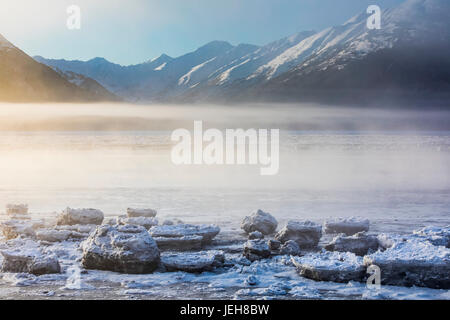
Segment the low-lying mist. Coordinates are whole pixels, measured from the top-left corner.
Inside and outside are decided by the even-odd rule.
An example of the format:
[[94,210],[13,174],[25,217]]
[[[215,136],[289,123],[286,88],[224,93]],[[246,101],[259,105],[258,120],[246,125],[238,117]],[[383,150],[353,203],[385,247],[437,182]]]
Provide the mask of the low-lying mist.
[[322,131],[382,131],[437,131],[450,130],[450,111],[422,110],[410,110],[391,108],[376,109],[360,108],[348,108],[333,106],[325,106],[310,104],[257,104],[221,106],[217,105],[147,105],[125,104],[0,104],[0,130],[5,131],[128,131],[155,130],[171,130],[182,127],[192,127],[193,120],[203,120],[205,127],[230,128],[278,128],[283,130]]
[[[2,171],[1,188],[39,187],[108,188],[121,187],[130,188],[177,187],[258,188],[310,190],[349,190],[367,189],[390,190],[429,190],[450,188],[450,134],[444,131],[450,124],[450,113],[442,111],[406,111],[340,108],[331,106],[297,105],[202,106],[101,104],[97,105],[59,104],[31,105],[3,104],[0,109],[0,167]],[[194,120],[203,120],[204,127],[231,128],[280,128],[280,172],[274,176],[259,176],[260,165],[223,165],[177,166],[172,163],[170,153],[173,144],[170,140],[171,130],[182,127],[192,130]]]

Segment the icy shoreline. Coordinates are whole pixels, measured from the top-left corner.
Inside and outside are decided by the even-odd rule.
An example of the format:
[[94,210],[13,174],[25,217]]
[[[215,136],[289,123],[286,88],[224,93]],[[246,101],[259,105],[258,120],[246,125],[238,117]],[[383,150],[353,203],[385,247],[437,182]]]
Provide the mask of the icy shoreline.
[[[17,225],[21,225],[18,236],[8,241],[1,239],[0,251],[19,250],[25,247],[29,254],[47,254],[58,259],[61,273],[36,275],[26,272],[15,273],[7,272],[0,273],[0,297],[8,299],[184,299],[218,298],[222,299],[450,299],[449,291],[444,289],[382,285],[380,290],[369,289],[361,279],[346,279],[341,283],[329,281],[315,281],[298,273],[298,262],[305,262],[316,267],[336,267],[336,271],[362,266],[371,259],[380,263],[394,259],[398,262],[408,256],[408,252],[418,252],[414,259],[426,259],[431,266],[440,265],[446,269],[450,266],[449,249],[441,244],[448,244],[449,228],[426,228],[409,235],[388,234],[380,237],[380,250],[368,253],[364,259],[351,253],[342,253],[322,249],[331,238],[324,235],[317,249],[301,249],[297,257],[269,248],[269,255],[249,261],[244,255],[244,246],[248,239],[244,231],[226,229],[217,234],[217,229],[202,227],[184,228],[184,224],[160,227],[152,232],[158,237],[181,238],[172,244],[179,245],[182,237],[195,237],[199,234],[209,235],[208,243],[200,243],[200,247],[183,251],[167,249],[161,250],[161,260],[167,269],[158,269],[148,274],[130,274],[86,269],[82,267],[83,252],[80,245],[96,227],[64,226],[56,227],[52,221],[45,221],[39,224],[33,219],[15,219]],[[288,233],[290,241],[297,239],[290,230],[283,232],[284,238]],[[35,235],[23,226],[34,223]],[[274,239],[274,235],[266,235],[264,240],[249,240],[265,242],[270,239]],[[43,233],[55,241],[40,240]],[[176,230],[190,230],[188,234],[177,234]],[[117,221],[137,221],[118,217]],[[294,225],[300,233],[306,228]],[[308,230],[314,230],[315,225],[311,224]],[[277,231],[284,230],[280,224]],[[448,273],[439,275],[448,278]],[[343,260],[344,255],[350,259]],[[107,220],[110,225],[115,223]]]

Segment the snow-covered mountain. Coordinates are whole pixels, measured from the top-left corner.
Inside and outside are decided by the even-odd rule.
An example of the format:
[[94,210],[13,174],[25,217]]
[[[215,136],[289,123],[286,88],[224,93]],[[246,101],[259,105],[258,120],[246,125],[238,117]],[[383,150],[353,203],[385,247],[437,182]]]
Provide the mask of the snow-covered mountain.
[[[341,25],[328,28],[319,32],[308,31],[298,33],[260,47],[247,44],[242,44],[235,46],[223,41],[214,41],[188,54],[175,58],[164,55],[141,64],[130,66],[122,66],[97,58],[85,62],[81,61],[49,60],[37,56],[36,60],[63,71],[75,72],[94,79],[111,91],[130,100],[155,101],[183,101],[213,99],[251,99],[265,97],[272,94],[279,97],[285,95],[297,98],[306,90],[315,91],[317,86],[329,87],[333,90],[339,90],[339,85],[346,84],[350,86],[355,85],[343,76],[360,80],[357,84],[365,83],[365,89],[373,85],[373,81],[383,81],[384,77],[396,78],[392,72],[405,72],[404,68],[411,70],[415,69],[414,56],[408,60],[410,65],[401,67],[392,63],[407,55],[407,51],[421,46],[422,57],[415,57],[421,59],[434,52],[437,45],[444,51],[450,39],[450,2],[446,0],[407,0],[396,8],[386,9],[381,13],[381,30],[368,30],[367,25],[368,13],[362,12]],[[376,73],[373,69],[386,66],[392,68],[377,76],[373,74],[370,79],[356,74],[362,66],[372,73]],[[378,62],[381,58],[373,57],[377,54],[383,54],[383,63]],[[371,67],[367,65],[368,58],[373,63]],[[440,74],[439,79],[445,79],[446,75]],[[435,55],[433,59],[441,59]]]
[[[118,98],[104,89],[101,85],[83,76],[78,75],[78,80],[83,83],[76,83],[77,81],[71,81],[67,75],[63,75],[48,67],[37,62],[0,35],[0,101],[25,101],[29,102],[40,101],[81,101],[85,102],[90,101],[118,100]],[[75,74],[71,74],[72,80],[75,80]]]
[[433,38],[438,41],[448,41],[450,21],[450,2],[443,0],[410,0],[393,9],[387,9],[382,12],[382,27],[378,30],[370,30],[366,28],[367,14],[360,14],[354,17],[341,26],[327,29],[305,40],[260,68],[253,76],[264,75],[268,80],[294,67],[299,72],[306,70],[312,65],[316,68],[323,70],[331,67],[342,69],[347,62],[362,58],[373,52],[388,48],[392,48],[396,45],[411,42],[417,43],[425,41],[429,42]]
[[[263,91],[274,96],[290,96],[297,97],[329,94],[358,95],[362,92],[376,92],[383,94],[391,94],[395,91],[410,95],[421,94],[417,91],[434,91],[443,94],[450,89],[450,2],[445,0],[408,0],[397,7],[382,11],[382,25],[380,30],[368,30],[366,26],[367,15],[361,14],[353,18],[342,26],[325,30],[299,44],[295,50],[288,50],[281,56],[261,68],[256,76],[264,77],[263,82],[253,93],[258,95]],[[302,57],[305,48],[312,43],[315,48],[308,56]]]
[[[301,99],[316,100],[326,97],[331,103],[342,96],[351,101],[351,96],[367,96],[366,100],[374,95],[398,90],[404,95],[421,94],[417,90],[431,92],[436,89],[440,95],[450,90],[450,65],[447,57],[450,57],[450,2],[446,0],[408,0],[395,8],[384,10],[381,15],[382,21],[381,29],[368,30],[367,19],[369,15],[364,12],[355,16],[342,25],[325,29],[304,39],[297,44],[287,49],[260,67],[250,75],[235,81],[225,90],[215,90],[213,96],[227,100],[231,97],[238,100],[297,100]],[[211,89],[191,93],[190,98],[194,99],[211,98]]]
[[110,62],[102,58],[96,58],[85,62],[81,61],[54,60],[41,57],[34,57],[37,61],[65,72],[69,71],[91,77],[115,93],[132,100],[152,100],[165,99],[182,93],[207,79],[212,72],[256,50],[257,46],[243,44],[237,46],[233,46],[227,42],[219,41],[213,41],[201,47],[195,51],[176,58],[172,58],[164,54],[159,57],[140,64],[129,66],[121,66]]
[[215,41],[209,43],[193,52],[174,58],[164,55],[141,64],[129,66],[121,66],[110,62],[102,58],[96,58],[85,62],[81,61],[53,60],[44,58],[39,56],[35,57],[37,61],[66,72],[68,71],[78,73],[94,79],[115,93],[131,100],[165,100],[184,95],[195,88],[202,88],[210,86],[221,86],[229,84],[237,80],[248,77],[261,66],[314,33],[310,31],[298,33],[289,37],[279,40],[262,47],[249,44],[241,44],[233,46],[227,42]]

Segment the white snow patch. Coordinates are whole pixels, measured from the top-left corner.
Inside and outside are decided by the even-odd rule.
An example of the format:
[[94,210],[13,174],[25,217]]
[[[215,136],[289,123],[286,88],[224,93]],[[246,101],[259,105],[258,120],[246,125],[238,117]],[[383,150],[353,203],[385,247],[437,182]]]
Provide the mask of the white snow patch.
[[356,270],[362,266],[363,262],[363,258],[354,254],[350,252],[329,252],[324,250],[319,253],[310,253],[304,256],[300,257],[293,257],[292,259],[297,263],[308,265],[317,268],[324,268],[338,270]]
[[166,65],[167,64],[165,61],[164,63],[154,69],[155,71],[159,71],[163,69]]
[[245,64],[251,60],[249,59],[247,59],[242,62],[230,68],[218,76],[218,85],[222,85],[224,83],[228,80],[229,80],[231,72],[236,68],[237,68]]
[[191,78],[192,74],[203,67],[210,62],[214,61],[217,58],[215,57],[203,63],[194,67],[187,73],[180,78],[178,82],[178,85],[184,85],[188,84]]
[[314,45],[320,40],[327,36],[334,29],[328,28],[312,36],[305,39],[296,45],[288,49],[268,63],[258,68],[254,74],[250,75],[247,79],[251,79],[261,74],[267,70],[267,79],[271,79],[276,73],[279,68],[283,65],[287,63],[296,59],[308,50],[314,48]]
[[392,247],[384,251],[378,251],[366,257],[376,261],[420,262],[431,264],[439,264],[450,263],[450,249],[443,246],[436,246],[429,242],[422,239],[412,238],[402,242],[395,242]]

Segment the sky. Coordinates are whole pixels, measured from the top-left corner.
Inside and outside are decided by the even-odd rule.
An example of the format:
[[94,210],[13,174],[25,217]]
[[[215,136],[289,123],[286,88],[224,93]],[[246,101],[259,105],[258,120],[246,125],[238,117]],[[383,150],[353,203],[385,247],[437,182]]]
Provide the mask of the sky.
[[[103,57],[110,61],[124,65],[137,64],[158,56],[163,53],[176,57],[191,51],[213,40],[225,40],[232,44],[247,43],[262,45],[304,30],[314,30],[319,31],[327,27],[341,24],[353,16],[365,10],[372,4],[378,5],[383,9],[395,6],[405,0],[202,0],[4,0],[0,0],[0,33],[15,45],[31,56],[40,55],[48,58],[88,60],[95,57]],[[81,10],[81,28],[77,30],[68,30],[67,25],[68,14],[66,9],[71,5],[78,5]]]

